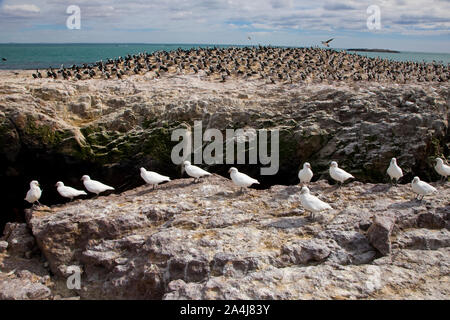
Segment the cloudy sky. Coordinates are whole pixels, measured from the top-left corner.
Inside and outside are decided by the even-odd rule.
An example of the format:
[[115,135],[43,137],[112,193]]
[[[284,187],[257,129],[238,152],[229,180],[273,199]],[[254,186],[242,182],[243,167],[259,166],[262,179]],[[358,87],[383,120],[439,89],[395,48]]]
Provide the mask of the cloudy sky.
[[[384,48],[413,51],[444,52],[450,53],[450,0],[230,0],[29,0],[0,0],[0,43],[16,42],[29,43],[35,42],[58,43],[62,42],[153,43],[203,43],[226,44],[263,44],[301,46],[319,45],[322,40],[334,37],[333,47],[340,48],[362,47],[369,48]],[[81,11],[81,30],[71,30],[67,28],[66,21],[70,15],[65,12],[70,5],[78,5]],[[374,5],[380,7],[381,29],[368,30],[367,19],[371,14],[367,12],[368,7]]]

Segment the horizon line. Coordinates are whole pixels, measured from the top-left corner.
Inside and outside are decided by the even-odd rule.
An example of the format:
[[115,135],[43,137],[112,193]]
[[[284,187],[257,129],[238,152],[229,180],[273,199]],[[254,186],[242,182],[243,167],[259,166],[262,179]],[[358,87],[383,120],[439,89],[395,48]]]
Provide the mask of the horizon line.
[[[253,47],[258,46],[261,44],[240,44],[198,43],[169,43],[147,42],[0,42],[0,45],[199,45],[222,46],[244,46]],[[401,53],[421,53],[444,54],[450,54],[450,52],[441,52],[419,51],[406,51],[398,49],[376,48],[333,48],[321,48],[324,49],[347,50],[352,49],[377,50],[393,50],[398,51]],[[282,47],[301,48],[309,48],[320,47],[318,46],[304,46],[282,45],[275,45],[267,44],[269,45],[260,45],[262,46]]]

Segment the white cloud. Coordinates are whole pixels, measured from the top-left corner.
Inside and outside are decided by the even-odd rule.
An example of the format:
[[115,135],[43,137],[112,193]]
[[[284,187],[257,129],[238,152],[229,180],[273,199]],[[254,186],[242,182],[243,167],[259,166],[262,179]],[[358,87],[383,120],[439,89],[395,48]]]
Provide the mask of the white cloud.
[[33,4],[22,4],[18,5],[5,5],[3,6],[3,10],[8,13],[40,13],[40,8]]

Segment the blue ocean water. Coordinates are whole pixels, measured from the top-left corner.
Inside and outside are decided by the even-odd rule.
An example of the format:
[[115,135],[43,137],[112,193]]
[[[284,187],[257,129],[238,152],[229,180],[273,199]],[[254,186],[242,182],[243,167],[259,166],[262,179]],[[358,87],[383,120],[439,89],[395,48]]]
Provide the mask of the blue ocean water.
[[[42,69],[50,67],[60,67],[62,63],[66,66],[70,66],[74,64],[91,63],[98,61],[102,59],[115,58],[129,54],[136,54],[145,51],[149,53],[156,51],[164,50],[168,51],[180,48],[187,49],[198,47],[229,47],[232,45],[218,45],[180,44],[0,44],[0,58],[3,57],[8,61],[0,61],[0,69],[8,70],[23,69]],[[446,64],[450,63],[450,54],[409,52],[391,53],[355,52],[356,53],[370,57],[378,57],[400,61],[416,61],[420,62],[424,61],[428,62],[437,61]]]

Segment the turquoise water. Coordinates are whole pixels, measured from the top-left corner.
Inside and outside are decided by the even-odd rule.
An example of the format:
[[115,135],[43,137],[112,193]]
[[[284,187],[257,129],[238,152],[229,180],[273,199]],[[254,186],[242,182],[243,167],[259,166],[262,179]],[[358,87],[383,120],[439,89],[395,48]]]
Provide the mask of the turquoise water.
[[[179,48],[188,49],[195,47],[211,47],[215,45],[183,44],[0,44],[0,57],[6,57],[7,61],[0,61],[0,69],[42,69],[50,67],[58,67],[62,64],[69,67],[73,64],[92,63],[103,59],[114,58],[131,54],[136,54],[145,51],[149,53],[161,50],[175,50]],[[408,52],[394,53],[376,53],[358,52],[358,54],[364,55],[370,57],[378,57],[400,61],[406,61],[431,62],[434,60],[446,64],[450,63],[450,54]],[[218,47],[229,47],[232,45],[216,45]]]

